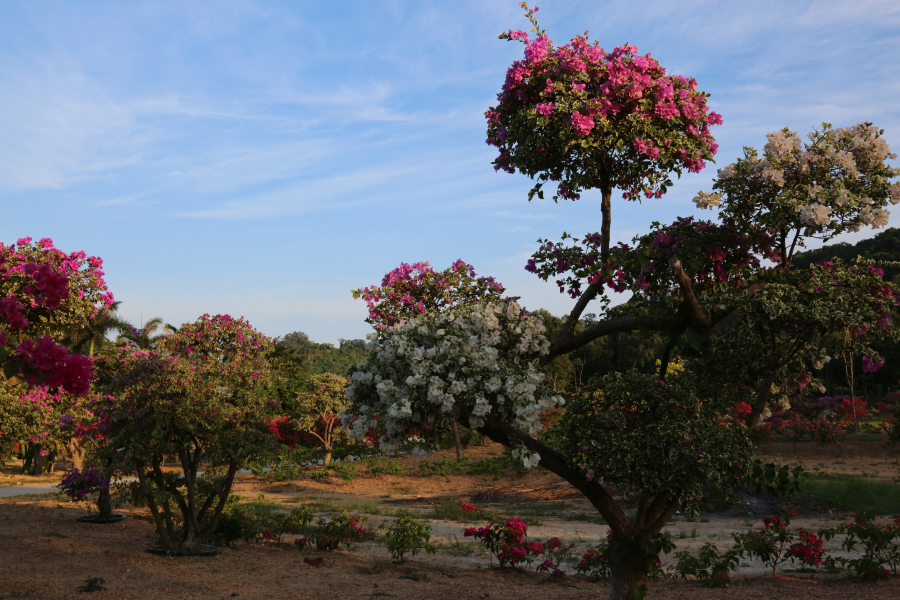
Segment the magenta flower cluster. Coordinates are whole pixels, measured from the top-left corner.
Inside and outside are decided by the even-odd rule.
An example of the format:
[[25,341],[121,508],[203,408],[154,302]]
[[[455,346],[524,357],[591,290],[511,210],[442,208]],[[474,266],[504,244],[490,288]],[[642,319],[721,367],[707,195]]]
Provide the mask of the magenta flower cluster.
[[66,472],[57,487],[65,494],[75,501],[84,500],[86,496],[103,488],[109,485],[109,478],[96,468],[89,467],[82,470],[76,469]]

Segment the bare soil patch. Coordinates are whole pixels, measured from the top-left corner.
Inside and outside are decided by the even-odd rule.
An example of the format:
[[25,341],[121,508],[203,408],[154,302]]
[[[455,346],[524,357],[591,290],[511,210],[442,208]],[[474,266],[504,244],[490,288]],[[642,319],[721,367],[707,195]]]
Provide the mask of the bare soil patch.
[[[510,471],[500,480],[487,476],[461,475],[418,477],[418,457],[400,458],[409,475],[370,477],[363,468],[353,482],[332,479],[277,482],[240,475],[234,491],[248,501],[262,497],[290,508],[313,502],[319,515],[344,507],[369,516],[370,527],[391,521],[400,509],[432,525],[432,541],[440,546],[436,555],[420,555],[404,566],[393,565],[384,547],[374,543],[356,544],[350,552],[300,554],[290,543],[237,544],[214,558],[164,558],[144,552],[152,540],[152,525],[134,518],[110,526],[76,523],[75,518],[87,513],[81,507],[47,496],[0,499],[0,598],[86,598],[76,590],[90,577],[103,577],[107,590],[89,597],[144,600],[210,598],[308,599],[437,599],[606,598],[609,583],[573,576],[554,583],[542,574],[490,568],[488,556],[461,534],[468,523],[433,519],[434,506],[448,499],[475,499],[487,509],[504,515],[521,516],[529,523],[529,538],[544,539],[556,536],[583,549],[605,537],[608,530],[587,502],[568,484],[544,470],[517,477]],[[745,562],[737,570],[730,590],[703,589],[696,581],[666,581],[650,584],[649,598],[728,598],[736,600],[755,598],[892,599],[900,597],[900,578],[873,586],[840,576],[791,570],[790,564],[777,578],[766,574],[761,564]],[[710,541],[723,550],[731,545],[731,533],[759,526],[761,517],[771,510],[773,502],[751,498],[737,510],[690,520],[680,517],[667,527],[680,550],[695,549]],[[863,464],[883,477],[897,476],[894,455],[875,444],[847,443],[840,458],[828,455],[833,451],[800,447],[794,456],[790,443],[762,447],[760,455],[778,462],[801,462],[808,470],[824,462],[836,474],[860,474]],[[846,520],[849,516],[808,510],[793,525],[816,530]],[[500,446],[490,445],[466,450],[470,463],[502,452]],[[320,567],[304,564],[303,557],[325,557]],[[838,540],[828,543],[830,554],[837,550]],[[438,461],[448,452],[429,456]]]

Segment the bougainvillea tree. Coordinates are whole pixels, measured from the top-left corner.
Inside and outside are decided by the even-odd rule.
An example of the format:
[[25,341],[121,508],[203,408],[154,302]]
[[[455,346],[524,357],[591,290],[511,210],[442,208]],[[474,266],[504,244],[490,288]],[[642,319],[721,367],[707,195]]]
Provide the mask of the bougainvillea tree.
[[[361,298],[366,301],[369,311],[367,321],[375,327],[376,331],[382,331],[392,326],[426,314],[480,302],[501,300],[505,288],[492,277],[478,277],[472,265],[458,259],[447,269],[438,273],[426,262],[410,264],[404,263],[384,276],[381,287],[373,286],[351,291],[355,298]],[[457,457],[462,458],[462,443],[457,421],[453,420],[449,425],[454,437]]]
[[55,342],[66,337],[69,332],[85,329],[102,309],[112,304],[113,298],[103,281],[102,260],[79,251],[69,254],[55,248],[52,240],[45,238],[34,244],[31,238],[21,238],[12,246],[0,245],[0,364],[2,368],[0,392],[0,455],[18,442],[25,441],[29,447],[28,457],[35,473],[43,469],[48,455],[60,442],[56,426],[58,417],[73,407],[62,408],[62,399],[74,401],[88,392],[91,375],[91,364],[88,358],[79,354],[70,354],[66,347]]
[[[117,466],[137,476],[140,494],[147,503],[164,547],[172,553],[191,554],[215,529],[237,472],[247,461],[270,450],[277,438],[269,431],[267,416],[274,414],[277,403],[269,399],[265,388],[272,374],[268,360],[273,347],[270,340],[253,329],[246,321],[225,315],[205,315],[160,341],[163,352],[125,350],[92,410],[116,457]],[[162,471],[163,456],[176,456],[181,464],[182,477]],[[201,466],[209,472],[198,478]]]
[[[527,466],[539,465],[563,477],[584,494],[610,526],[609,559],[613,582],[611,598],[630,598],[641,590],[663,544],[659,532],[676,510],[694,511],[705,483],[728,488],[747,475],[750,454],[749,431],[771,402],[781,402],[786,394],[818,386],[812,374],[841,346],[867,353],[871,369],[884,362],[866,345],[878,336],[896,336],[897,287],[884,282],[878,265],[827,263],[802,271],[790,270],[792,252],[808,237],[828,238],[846,230],[885,223],[884,205],[899,200],[898,171],[885,163],[893,157],[879,130],[867,123],[840,130],[824,126],[803,146],[789,130],[769,134],[763,162],[754,151],[720,172],[712,192],[701,192],[694,201],[700,209],[719,207],[718,218],[706,221],[685,216],[668,225],[655,224],[631,245],[610,243],[612,189],[619,188],[626,199],[660,197],[671,185],[670,174],[701,170],[717,149],[709,128],[722,122],[692,79],[668,74],[656,60],[627,45],[608,52],[580,36],[563,46],[554,46],[525,5],[537,39],[513,30],[500,37],[525,43],[525,58],[511,66],[497,105],[488,110],[488,142],[500,148],[495,168],[523,172],[537,181],[529,197],[541,196],[544,183],[559,182],[554,198],[579,199],[582,190],[601,190],[601,231],[580,238],[564,235],[561,241],[542,240],[525,269],[555,283],[576,301],[565,326],[548,342],[541,322],[510,303],[487,303],[424,315],[384,330],[370,343],[368,360],[354,371],[348,394],[353,404],[344,422],[354,437],[377,419],[384,428],[383,449],[412,437],[423,444],[434,443],[434,427],[454,419],[515,450]],[[620,372],[592,382],[566,401],[566,411],[546,437],[538,439],[537,411],[561,403],[546,387],[536,368],[604,336],[629,331],[657,332],[667,339],[655,374]],[[600,305],[599,316],[582,328],[575,328],[591,301]],[[609,293],[630,292],[628,301],[606,311]],[[737,420],[728,409],[739,400],[753,407]],[[683,359],[684,371],[670,375],[669,362],[676,355]],[[618,503],[603,484],[611,484],[624,493],[626,505]],[[632,519],[625,514],[627,504],[638,507]]]
[[354,298],[363,298],[369,310],[369,317],[365,320],[377,329],[383,329],[429,312],[451,308],[458,305],[480,301],[489,298],[500,300],[504,287],[492,277],[477,277],[473,266],[459,259],[444,271],[436,272],[426,261],[410,264],[404,263],[384,276],[381,286],[366,287],[352,291]]

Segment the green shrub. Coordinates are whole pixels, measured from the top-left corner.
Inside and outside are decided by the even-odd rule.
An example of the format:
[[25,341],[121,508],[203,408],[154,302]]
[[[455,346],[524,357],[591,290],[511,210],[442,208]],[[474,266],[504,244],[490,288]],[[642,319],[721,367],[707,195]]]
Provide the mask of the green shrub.
[[826,529],[819,533],[825,540],[830,540],[837,534],[847,535],[841,545],[845,551],[857,551],[857,558],[849,559],[838,557],[828,557],[827,566],[834,568],[837,563],[846,566],[857,576],[872,582],[887,578],[890,573],[896,576],[900,567],[900,517],[887,525],[876,525],[872,512],[864,511],[855,516],[854,522],[845,524],[833,529]]
[[385,536],[386,546],[391,555],[393,560],[400,563],[405,562],[407,553],[415,557],[421,549],[434,555],[435,547],[429,543],[431,529],[429,525],[415,522],[411,517],[406,516],[396,520],[388,529]]
[[332,470],[340,476],[343,481],[352,482],[357,476],[357,463],[345,460],[339,463],[330,465],[330,469]]
[[675,575],[684,579],[692,577],[702,580],[704,587],[728,587],[730,583],[730,573],[738,564],[739,560],[737,554],[730,551],[720,554],[716,546],[711,543],[705,543],[698,552],[698,556],[694,557],[689,551],[682,551],[675,555],[678,560],[674,570]]
[[317,521],[317,526],[308,538],[298,538],[295,543],[301,551],[308,545],[314,545],[318,551],[335,551],[342,545],[349,547],[355,541],[374,538],[374,534],[365,530],[363,525],[367,520],[366,516],[350,515],[345,512],[334,516],[329,522],[321,518]]
[[466,473],[468,459],[464,457],[459,459],[452,459],[448,456],[444,456],[441,460],[435,461],[424,459],[420,461],[418,474],[421,476],[443,476],[458,475]]
[[401,476],[406,475],[406,471],[398,461],[392,460],[382,456],[370,458],[365,460],[365,466],[371,476],[376,478],[385,473],[397,476]]

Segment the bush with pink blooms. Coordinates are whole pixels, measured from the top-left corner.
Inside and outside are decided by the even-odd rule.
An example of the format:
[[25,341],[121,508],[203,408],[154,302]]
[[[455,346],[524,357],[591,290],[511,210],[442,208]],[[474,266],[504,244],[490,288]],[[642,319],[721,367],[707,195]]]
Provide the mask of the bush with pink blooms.
[[769,515],[763,519],[764,530],[733,534],[735,542],[733,552],[742,557],[756,558],[772,569],[772,575],[776,573],[777,566],[787,561],[798,562],[819,569],[825,557],[823,540],[816,534],[806,529],[790,530],[790,523],[797,513],[791,509],[778,515]]
[[[273,375],[269,361],[273,343],[243,320],[226,315],[203,315],[198,321],[186,324],[159,343],[164,354],[124,349],[108,369],[108,380],[90,407],[100,432],[109,440],[105,447],[112,453],[118,468],[137,477],[139,492],[150,511],[163,546],[172,553],[192,554],[215,529],[238,470],[256,457],[268,454],[277,442],[267,419],[275,416],[277,405],[266,392]],[[164,456],[176,457],[181,464],[183,477],[171,477],[162,468]],[[201,467],[207,471],[201,479],[197,474]]]
[[309,546],[313,546],[319,551],[336,551],[342,546],[349,548],[352,543],[363,541],[374,538],[374,534],[363,526],[368,521],[366,516],[353,515],[343,512],[333,517],[327,521],[321,518],[318,520],[316,528],[306,537],[296,539],[294,543],[300,551]]
[[435,271],[426,261],[410,264],[403,263],[385,275],[380,286],[371,286],[351,291],[354,298],[362,298],[367,304],[369,315],[366,321],[378,329],[390,327],[416,316],[457,306],[487,300],[500,300],[504,287],[492,277],[477,277],[473,266],[460,259],[443,271]]
[[30,238],[21,238],[12,246],[0,245],[0,385],[0,459],[21,440],[28,444],[27,462],[34,465],[35,475],[47,465],[46,457],[57,449],[59,443],[57,421],[72,406],[61,408],[61,399],[73,399],[88,393],[91,379],[91,362],[88,357],[70,353],[66,347],[55,342],[75,332],[90,328],[90,323],[102,310],[114,301],[103,279],[102,260],[82,252],[66,253],[56,248],[51,239],[45,238],[36,243]]
[[543,186],[548,182],[555,182],[554,199],[577,199],[584,189],[599,188],[606,197],[614,186],[624,190],[625,198],[661,197],[672,184],[669,173],[698,172],[718,149],[709,127],[722,124],[721,116],[709,110],[706,93],[700,91],[694,78],[671,74],[652,56],[639,54],[636,47],[628,44],[608,51],[580,35],[565,44],[555,44],[539,26],[534,15],[538,11],[523,5],[536,37],[519,30],[501,34],[500,38],[524,44],[524,57],[509,68],[497,103],[485,113],[488,123],[487,143],[498,148],[499,156],[494,160],[495,169],[513,173],[517,170],[538,181],[528,195],[543,197]]
[[864,511],[855,516],[853,521],[837,527],[823,530],[818,533],[826,540],[830,540],[839,534],[845,536],[841,542],[842,550],[856,553],[855,558],[827,557],[828,566],[834,567],[838,564],[847,567],[850,572],[865,580],[874,582],[892,576],[900,575],[900,517],[883,524],[877,524],[872,512]]
[[464,536],[480,539],[492,556],[497,558],[500,567],[529,565],[546,552],[541,542],[526,540],[527,530],[527,525],[520,519],[513,517],[502,523],[498,521],[484,527],[477,528],[473,527],[465,529]]

